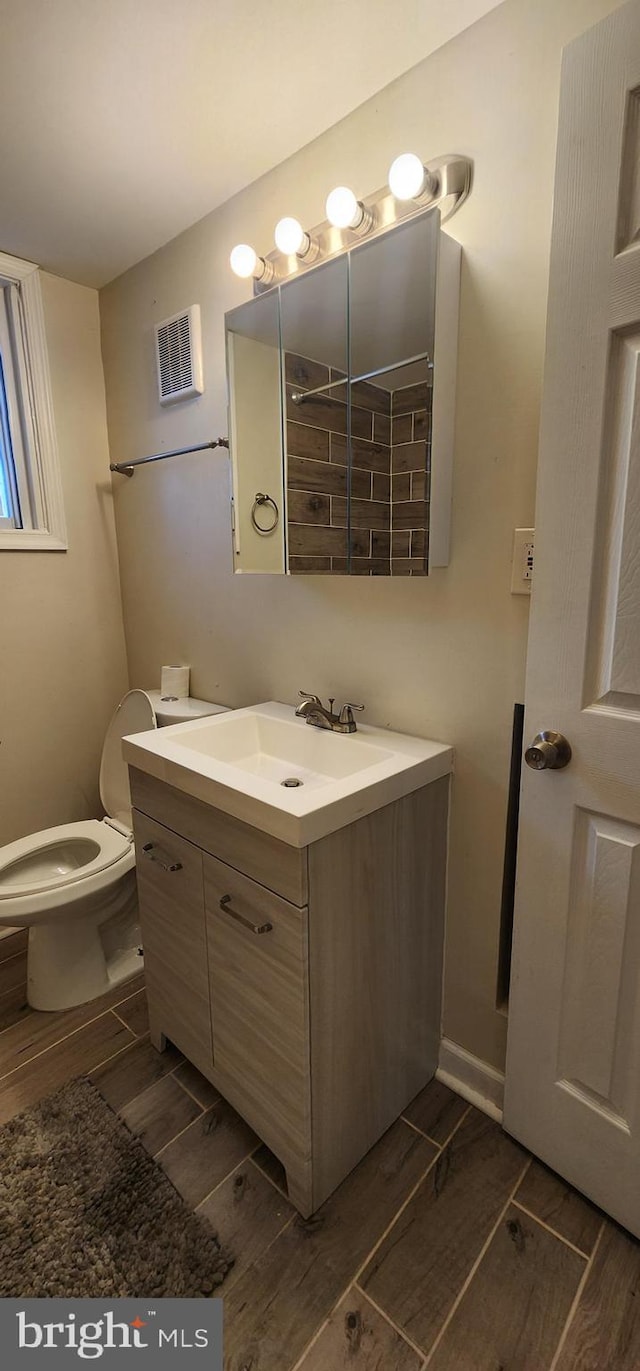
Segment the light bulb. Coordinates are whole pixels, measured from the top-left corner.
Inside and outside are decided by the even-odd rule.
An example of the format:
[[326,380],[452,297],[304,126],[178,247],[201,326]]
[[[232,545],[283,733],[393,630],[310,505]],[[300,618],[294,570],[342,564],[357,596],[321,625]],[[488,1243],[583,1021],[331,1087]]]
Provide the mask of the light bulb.
[[351,189],[342,185],[333,189],[327,197],[325,208],[328,221],[337,228],[357,228],[362,222],[364,215],[364,211],[362,206]]
[[238,244],[233,249],[230,255],[230,264],[233,271],[236,275],[242,278],[248,278],[255,274],[259,259],[254,249],[249,244]]
[[230,265],[235,274],[242,278],[252,277],[264,286],[271,284],[275,277],[275,271],[272,263],[257,255],[254,249],[249,244],[237,244],[230,254]]
[[276,225],[274,236],[276,245],[280,252],[286,255],[304,255],[308,249],[310,240],[299,221],[292,217],[284,217]]
[[393,162],[389,170],[388,183],[390,189],[395,198],[402,200],[417,199],[422,193],[427,183],[431,179],[419,157],[412,153],[406,153],[397,157]]

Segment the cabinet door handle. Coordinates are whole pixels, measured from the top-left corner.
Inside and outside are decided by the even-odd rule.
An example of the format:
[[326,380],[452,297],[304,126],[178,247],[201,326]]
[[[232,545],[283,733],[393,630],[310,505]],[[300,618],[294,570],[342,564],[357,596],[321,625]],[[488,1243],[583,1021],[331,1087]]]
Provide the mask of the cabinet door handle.
[[269,921],[262,924],[255,924],[232,908],[230,903],[232,896],[228,894],[220,898],[220,909],[224,912],[230,914],[232,918],[250,930],[253,934],[260,935],[272,931],[273,926]]
[[182,869],[183,864],[180,861],[167,863],[153,853],[154,843],[145,843],[142,848],[143,854],[148,857],[150,861],[156,862],[165,872],[175,872]]

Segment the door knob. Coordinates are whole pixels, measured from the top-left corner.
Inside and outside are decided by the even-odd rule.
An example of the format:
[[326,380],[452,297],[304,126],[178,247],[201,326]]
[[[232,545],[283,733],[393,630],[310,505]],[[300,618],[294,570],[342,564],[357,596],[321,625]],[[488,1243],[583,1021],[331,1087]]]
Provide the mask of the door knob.
[[532,743],[525,752],[525,762],[531,768],[538,771],[546,769],[562,769],[569,764],[572,754],[570,745],[565,737],[561,734],[552,730],[544,730],[537,734]]

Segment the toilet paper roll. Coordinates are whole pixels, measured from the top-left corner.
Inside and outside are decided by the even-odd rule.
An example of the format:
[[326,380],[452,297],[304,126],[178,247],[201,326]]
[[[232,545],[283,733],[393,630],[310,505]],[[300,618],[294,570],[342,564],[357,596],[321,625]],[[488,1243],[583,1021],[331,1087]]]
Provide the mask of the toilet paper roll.
[[161,683],[160,692],[163,697],[167,696],[181,699],[189,696],[190,670],[189,666],[179,666],[167,665],[161,667]]

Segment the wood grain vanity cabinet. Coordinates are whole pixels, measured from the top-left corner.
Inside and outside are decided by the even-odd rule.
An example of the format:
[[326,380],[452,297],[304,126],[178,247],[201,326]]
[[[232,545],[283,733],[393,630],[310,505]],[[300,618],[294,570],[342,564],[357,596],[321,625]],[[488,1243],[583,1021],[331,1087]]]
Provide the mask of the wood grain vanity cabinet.
[[436,1070],[439,1046],[446,845],[449,780],[446,776],[300,850],[274,838],[138,770],[130,768],[139,892],[152,1041],[161,1050],[168,1037],[229,1100],[284,1165],[291,1200],[305,1216],[317,1209],[429,1079]]

